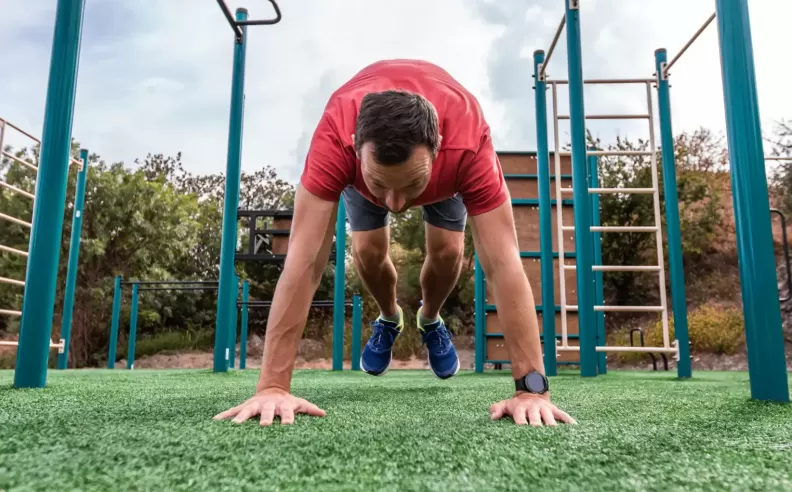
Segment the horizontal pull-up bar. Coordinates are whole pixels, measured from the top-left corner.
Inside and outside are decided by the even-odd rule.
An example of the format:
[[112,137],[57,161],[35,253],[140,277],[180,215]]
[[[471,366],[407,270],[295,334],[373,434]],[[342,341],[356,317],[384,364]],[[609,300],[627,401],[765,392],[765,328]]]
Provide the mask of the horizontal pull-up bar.
[[206,291],[217,290],[218,286],[185,286],[163,287],[144,287],[137,290],[141,291]]
[[566,14],[564,14],[560,22],[550,46],[547,53],[545,60],[541,65],[540,71],[538,75],[538,80],[544,80],[546,72],[546,68],[549,63],[561,34],[563,30],[566,23]]
[[711,15],[692,37],[683,47],[677,55],[673,57],[663,70],[663,78],[667,77],[670,69],[689,48],[706,29],[712,22],[716,17],[716,13],[712,13]]
[[[629,78],[625,79],[584,79],[583,83],[589,85],[612,85],[635,84],[643,84],[656,82],[655,79],[645,78]],[[562,80],[547,80],[547,84],[553,84],[564,85],[568,84],[568,80]]]
[[276,17],[272,19],[254,20],[237,21],[232,14],[225,2],[225,0],[217,0],[217,2],[232,29],[235,33],[237,40],[241,41],[243,34],[241,26],[254,25],[272,25],[278,23],[282,18],[280,10],[275,0],[267,0],[273,7],[275,11]]
[[134,280],[126,281],[122,280],[121,285],[134,285],[136,284],[141,286],[148,285],[217,285],[219,281],[213,280],[197,280],[193,281],[185,280],[173,280],[151,281],[140,281]]

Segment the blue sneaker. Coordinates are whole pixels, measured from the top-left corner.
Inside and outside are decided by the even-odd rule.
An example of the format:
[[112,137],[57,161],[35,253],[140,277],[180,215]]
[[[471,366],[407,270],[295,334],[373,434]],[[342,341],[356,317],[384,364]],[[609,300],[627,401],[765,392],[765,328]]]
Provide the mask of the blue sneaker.
[[[363,371],[369,374],[377,376],[384,375],[387,371],[392,360],[392,350],[395,340],[401,332],[404,326],[404,318],[402,314],[400,323],[396,323],[384,320],[379,317],[374,321],[370,323],[373,329],[373,333],[364,347],[361,358],[361,367]],[[401,315],[401,308],[398,309]]]
[[[458,355],[454,346],[451,340],[452,334],[446,327],[442,317],[435,322],[424,326],[419,325],[419,329],[422,333],[423,341],[427,348],[429,365],[434,374],[441,379],[446,379],[452,377],[458,372],[460,365]],[[417,315],[420,316],[420,308]]]

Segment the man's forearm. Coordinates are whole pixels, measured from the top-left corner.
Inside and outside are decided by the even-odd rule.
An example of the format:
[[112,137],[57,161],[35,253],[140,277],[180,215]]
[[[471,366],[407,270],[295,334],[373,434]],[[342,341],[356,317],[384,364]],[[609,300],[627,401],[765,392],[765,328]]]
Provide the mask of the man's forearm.
[[296,262],[286,266],[276,287],[267,324],[261,373],[257,389],[277,388],[289,391],[297,352],[307,318],[310,305],[321,278],[321,271],[317,272],[318,267],[308,262]]
[[[536,308],[530,286],[519,259],[515,261],[500,263],[489,276],[488,280],[492,287],[501,327],[504,333],[511,362],[512,372],[515,377],[522,376],[531,371],[537,371],[544,374],[544,369]],[[552,343],[547,349],[554,350]]]

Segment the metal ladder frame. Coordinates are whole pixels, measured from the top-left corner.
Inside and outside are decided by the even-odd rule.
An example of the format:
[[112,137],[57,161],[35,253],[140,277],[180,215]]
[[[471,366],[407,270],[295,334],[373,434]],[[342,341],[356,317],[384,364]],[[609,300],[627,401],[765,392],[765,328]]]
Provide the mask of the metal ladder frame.
[[[586,80],[583,84],[643,84],[646,88],[647,114],[624,114],[586,115],[586,119],[602,120],[609,119],[644,119],[649,121],[649,151],[588,151],[586,156],[649,156],[651,161],[652,181],[652,188],[588,188],[588,194],[653,194],[654,226],[591,226],[589,232],[654,232],[656,239],[657,265],[593,265],[592,270],[596,272],[629,272],[652,271],[657,272],[660,294],[660,306],[622,306],[594,305],[594,312],[661,312],[663,335],[663,347],[630,347],[599,345],[595,347],[597,352],[630,352],[669,353],[679,360],[678,340],[670,341],[663,244],[661,211],[659,197],[659,186],[652,89],[653,79],[601,79],[599,80]],[[557,347],[557,351],[579,351],[581,347],[568,345],[567,311],[577,311],[578,306],[568,304],[566,298],[566,286],[565,271],[577,269],[577,265],[567,265],[564,256],[564,232],[575,232],[575,226],[564,226],[562,207],[556,207],[557,234],[559,257],[559,278],[561,314],[561,345]],[[561,175],[561,156],[570,156],[571,152],[562,152],[560,148],[559,121],[563,119],[569,119],[569,115],[559,115],[557,86],[568,82],[559,80],[545,80],[551,87],[552,96],[554,143],[554,162],[556,175]],[[557,199],[565,193],[572,194],[573,187],[561,187],[561,179],[555,181]]]

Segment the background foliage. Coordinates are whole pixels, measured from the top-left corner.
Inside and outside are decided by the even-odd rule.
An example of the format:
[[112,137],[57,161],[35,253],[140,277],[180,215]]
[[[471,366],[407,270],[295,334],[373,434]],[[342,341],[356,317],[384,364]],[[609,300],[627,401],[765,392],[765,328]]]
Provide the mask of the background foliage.
[[[197,176],[185,171],[181,156],[148,155],[130,168],[120,163],[108,163],[93,153],[88,174],[70,359],[70,366],[83,367],[104,364],[107,350],[113,279],[118,274],[127,279],[217,279],[224,179],[221,174]],[[676,137],[677,184],[689,305],[698,313],[691,320],[691,335],[700,339],[698,349],[732,353],[739,333],[733,312],[707,308],[713,301],[739,307],[739,283],[735,276],[736,262],[727,153],[723,139],[702,128]],[[213,343],[216,292],[141,292],[138,357],[165,351],[208,350]],[[424,228],[419,209],[391,218],[393,259],[399,271],[398,298],[410,324],[420,301],[419,275],[424,256]],[[294,186],[278,177],[275,169],[266,166],[253,174],[243,174],[239,207],[251,209],[284,209],[293,206]],[[656,273],[607,273],[604,277],[604,295],[607,304],[653,304],[660,300]],[[456,335],[470,335],[473,330],[473,248],[469,229],[466,236],[465,264],[459,281],[442,313]],[[608,264],[656,264],[656,243],[651,233],[602,234],[603,263]],[[600,217],[603,225],[651,225],[654,220],[651,195],[602,195]],[[598,170],[600,187],[652,187],[651,159],[640,157],[601,158]],[[249,262],[237,264],[238,274],[251,282],[251,298],[271,299],[281,266]],[[73,168],[69,176],[53,338],[59,333],[76,174]],[[792,166],[785,162],[769,175],[774,203],[792,213]],[[32,192],[36,183],[34,172],[6,158],[0,162],[0,172],[7,183]],[[3,189],[0,193],[0,211],[30,221],[32,202]],[[647,327],[647,338],[654,336],[656,319],[609,315],[606,321],[612,336],[622,336],[624,326],[639,325]],[[29,230],[16,224],[0,220],[0,242],[27,251]],[[304,337],[329,342],[332,326],[330,313],[314,310]],[[347,261],[347,295],[364,294],[364,322],[376,316],[377,308]],[[778,124],[770,145],[778,156],[792,154],[792,127],[783,122]],[[0,276],[24,279],[25,259],[4,253],[0,255]],[[0,283],[0,308],[20,309],[22,288]],[[397,358],[419,354],[420,338],[415,330],[408,330],[405,342],[399,342]],[[20,327],[14,318],[0,318],[0,338],[15,338]],[[619,150],[647,150],[648,141],[621,139],[607,148]],[[316,298],[332,298],[333,269],[329,264]],[[119,357],[125,356],[129,293],[123,305]],[[262,335],[266,325],[266,312],[250,312],[251,332]],[[37,164],[36,148],[6,149],[21,158]],[[13,365],[13,352],[0,352],[0,365]],[[590,144],[603,149],[602,143],[589,135]],[[77,156],[79,146],[75,141],[73,154]],[[240,245],[247,240],[240,231]]]

